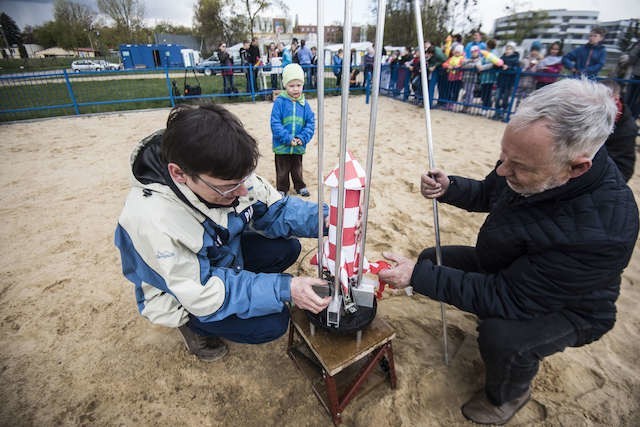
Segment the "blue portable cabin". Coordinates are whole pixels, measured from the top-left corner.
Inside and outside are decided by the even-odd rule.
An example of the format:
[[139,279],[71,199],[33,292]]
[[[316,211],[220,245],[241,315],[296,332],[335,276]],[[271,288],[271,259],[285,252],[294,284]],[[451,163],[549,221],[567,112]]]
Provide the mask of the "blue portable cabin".
[[149,69],[169,67],[184,67],[185,65],[181,50],[186,48],[184,46],[173,44],[122,44],[119,48],[124,69]]

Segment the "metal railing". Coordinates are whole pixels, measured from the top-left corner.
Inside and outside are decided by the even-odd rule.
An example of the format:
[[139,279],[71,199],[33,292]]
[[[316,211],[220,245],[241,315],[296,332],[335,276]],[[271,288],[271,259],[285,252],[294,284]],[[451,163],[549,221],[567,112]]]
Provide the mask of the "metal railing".
[[[242,66],[226,67],[220,66],[211,68],[213,75],[207,76],[193,68],[176,68],[104,71],[72,73],[66,70],[35,72],[0,76],[0,122],[127,110],[172,107],[179,103],[211,98],[220,102],[253,102],[257,100],[270,99],[282,89],[281,77],[282,67],[270,66]],[[443,69],[430,76],[428,85],[433,107],[458,112],[481,115],[507,122],[522,100],[540,85],[571,76],[562,74],[492,71],[488,73],[469,69],[460,71],[457,80],[452,80]],[[380,93],[397,99],[418,104],[422,103],[421,78],[386,64],[381,66]],[[360,66],[353,66],[349,92],[365,93],[367,103],[371,94],[371,73]],[[613,79],[623,88],[623,98],[629,106],[637,105],[640,92],[640,80]],[[317,66],[303,65],[305,73],[305,93],[312,95],[316,93]],[[324,75],[324,93],[339,94],[341,90],[331,67],[327,64]]]
[[[519,105],[530,93],[543,86],[565,78],[576,78],[572,75],[562,74],[524,72],[519,70],[511,71],[492,70],[479,72],[473,69],[459,69],[454,77],[441,68],[429,76],[429,91],[432,108],[485,116],[491,118],[508,122],[512,114],[516,112]],[[382,71],[380,90],[385,95],[405,101],[419,104],[423,102],[421,90],[422,79],[407,70],[386,65]],[[622,100],[630,107],[637,106],[640,101],[640,80],[610,78],[620,84]]]
[[[207,76],[193,68],[176,68],[79,72],[74,73],[66,70],[35,72],[0,76],[0,122],[9,121],[138,109],[172,107],[181,102],[192,102],[199,99],[220,99],[226,102],[252,102],[258,99],[271,99],[275,91],[281,90],[281,67],[261,66],[225,67],[211,67],[212,76]],[[305,83],[305,93],[315,94],[317,68],[306,64],[303,68],[308,79]],[[325,73],[325,93],[339,93],[341,89],[336,86],[334,73]],[[363,84],[359,82],[350,89],[364,92]]]

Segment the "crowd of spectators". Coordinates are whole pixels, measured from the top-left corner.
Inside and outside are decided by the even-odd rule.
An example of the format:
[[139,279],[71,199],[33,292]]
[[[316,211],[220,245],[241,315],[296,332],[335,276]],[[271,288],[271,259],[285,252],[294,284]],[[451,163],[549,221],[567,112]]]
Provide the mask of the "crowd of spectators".
[[[606,50],[602,42],[606,33],[601,27],[594,27],[590,32],[588,42],[563,55],[561,42],[557,41],[545,46],[535,40],[526,50],[526,55],[521,56],[513,42],[508,42],[499,47],[495,39],[484,40],[483,33],[476,31],[472,34],[472,40],[464,45],[460,34],[448,36],[440,47],[427,41],[424,46],[427,63],[428,92],[432,108],[440,108],[493,117],[498,120],[504,120],[509,111],[514,111],[518,104],[532,92],[557,80],[562,76],[584,76],[596,79],[605,65]],[[405,47],[388,52],[382,63],[389,75],[386,88],[389,95],[422,105],[423,100],[418,48]],[[623,59],[630,70],[625,77],[634,80],[640,79],[640,45],[636,42]],[[640,84],[623,85],[621,99],[628,104],[634,118],[638,119]]]

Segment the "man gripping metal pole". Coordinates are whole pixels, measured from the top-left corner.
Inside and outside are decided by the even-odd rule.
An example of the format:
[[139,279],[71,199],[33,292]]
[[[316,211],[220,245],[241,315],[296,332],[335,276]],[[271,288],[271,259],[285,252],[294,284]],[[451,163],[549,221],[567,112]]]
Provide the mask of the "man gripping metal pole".
[[[429,170],[434,169],[435,165],[430,114],[430,105],[431,101],[428,96],[428,83],[426,68],[426,59],[424,49],[424,39],[419,0],[414,0],[414,8],[416,21],[418,40],[418,48],[420,56],[420,67],[421,71],[423,103],[424,107],[427,136],[429,163]],[[439,227],[438,204],[437,200],[432,198],[435,236],[435,245],[437,264],[438,266],[442,265],[441,247]],[[443,338],[444,360],[446,365],[448,365],[448,344],[447,333],[446,310],[444,303],[440,302],[441,314],[441,318],[443,330]]]

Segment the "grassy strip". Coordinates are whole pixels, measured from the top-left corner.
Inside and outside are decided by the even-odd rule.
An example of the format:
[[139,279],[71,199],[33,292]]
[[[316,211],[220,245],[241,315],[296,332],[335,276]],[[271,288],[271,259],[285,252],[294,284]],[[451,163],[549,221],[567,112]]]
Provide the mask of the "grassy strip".
[[[171,107],[170,90],[165,74],[156,72],[128,74],[116,72],[69,74],[69,81],[73,98],[62,75],[37,77],[26,79],[7,79],[0,81],[0,122],[74,115],[77,109],[79,114],[87,114],[131,110]],[[239,94],[227,95],[223,93],[223,83],[222,76],[208,76],[187,74],[186,85],[200,86],[202,94],[192,97],[174,96],[174,103],[206,101],[230,103],[252,101],[251,96]],[[183,73],[172,73],[171,80],[181,95],[184,91],[185,80]],[[241,91],[246,88],[246,78],[242,75],[235,75],[234,86]],[[269,99],[271,90],[266,94],[255,95],[258,100]],[[326,86],[329,91],[333,85]],[[327,81],[326,85],[333,82]]]

